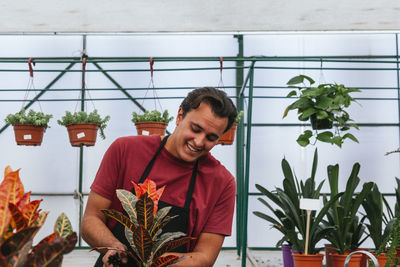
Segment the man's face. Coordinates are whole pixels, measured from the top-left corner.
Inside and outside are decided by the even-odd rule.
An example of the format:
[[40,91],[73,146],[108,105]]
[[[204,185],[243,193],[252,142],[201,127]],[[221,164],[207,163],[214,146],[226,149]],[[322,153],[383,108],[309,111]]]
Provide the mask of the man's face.
[[186,114],[183,119],[183,112],[180,107],[176,121],[176,128],[170,139],[172,139],[168,145],[169,139],[166,146],[169,152],[179,159],[188,162],[196,161],[200,157],[206,155],[217,143],[219,138],[223,133],[227,126],[228,122],[228,118],[220,118],[213,113],[209,104],[202,102],[197,109],[192,110]]

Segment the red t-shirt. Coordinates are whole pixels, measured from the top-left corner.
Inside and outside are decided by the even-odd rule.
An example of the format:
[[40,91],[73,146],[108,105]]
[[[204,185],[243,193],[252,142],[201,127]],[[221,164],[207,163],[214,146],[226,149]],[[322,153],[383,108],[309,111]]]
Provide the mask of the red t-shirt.
[[[236,185],[234,178],[231,173],[209,153],[207,155],[199,159],[198,169],[193,196],[190,207],[190,214],[188,236],[198,237],[203,232],[231,235],[232,222],[234,210]],[[133,187],[132,182],[138,183],[145,168],[153,156],[161,142],[160,135],[150,136],[132,136],[119,138],[110,146],[104,156],[91,188],[95,192],[112,201],[111,209],[122,211],[122,207],[116,195],[116,189],[124,189],[132,191]],[[186,196],[194,164],[177,159],[164,148],[160,152],[149,175],[150,179],[157,183],[157,188],[167,185],[160,200],[180,207],[184,206]],[[108,226],[112,228],[116,221],[109,221]],[[193,243],[190,250],[194,248],[195,243]]]

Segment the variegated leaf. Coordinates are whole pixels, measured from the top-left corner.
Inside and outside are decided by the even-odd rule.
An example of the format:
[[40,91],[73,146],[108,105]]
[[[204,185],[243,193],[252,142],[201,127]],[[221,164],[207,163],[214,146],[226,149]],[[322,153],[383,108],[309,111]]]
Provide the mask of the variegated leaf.
[[124,230],[125,228],[125,236],[130,245],[130,246],[134,252],[135,254],[135,255],[139,256],[139,253],[137,249],[136,248],[133,237],[133,232],[129,230],[129,229],[125,227]]
[[26,193],[25,193],[18,203],[17,204],[18,208],[21,210],[23,210],[24,207],[30,203],[30,201],[31,191],[30,191]]
[[9,203],[9,209],[12,215],[13,223],[14,227],[17,231],[17,232],[27,227],[28,226],[26,221],[22,213],[17,207],[15,204],[11,203]]
[[133,233],[133,237],[134,243],[139,253],[139,257],[143,262],[147,262],[152,252],[153,244],[153,242],[150,235],[146,229],[141,225],[137,226],[139,227],[136,227],[134,232]]
[[38,217],[34,224],[34,226],[42,226],[43,224],[46,220],[47,216],[49,212],[47,211],[43,211],[45,212],[41,212]]
[[163,254],[159,254],[158,256],[155,256],[158,250],[168,242],[174,239],[184,236],[186,236],[186,234],[182,232],[167,232],[169,233],[164,233],[157,241],[154,246],[153,251],[154,258],[156,258],[162,255]]
[[121,189],[117,189],[119,190],[116,190],[117,196],[121,202],[122,205],[124,209],[129,216],[131,220],[135,225],[136,226],[138,225],[137,220],[137,216],[135,206],[138,199],[137,198],[134,194],[129,191]]
[[42,199],[40,200],[36,200],[32,201],[23,207],[22,212],[24,217],[26,221],[28,226],[31,226],[37,219],[39,215],[39,211],[38,208],[42,200]]
[[27,242],[31,241],[33,237],[39,228],[40,227],[29,227],[31,228],[26,228],[14,234],[2,243],[0,247],[0,252],[3,256],[7,257],[11,257],[15,255],[18,251],[24,247]]
[[156,215],[154,219],[154,223],[156,224],[163,220],[165,216],[169,213],[172,207],[173,206],[167,206],[169,207],[165,207],[157,211]]
[[137,218],[138,224],[141,225],[147,229],[151,229],[154,220],[153,209],[153,202],[146,192],[145,195],[144,193],[136,203]]
[[[28,254],[32,246],[33,241],[31,240],[30,240],[13,256],[9,259],[8,258],[8,263],[7,267],[21,267],[25,264],[27,257]],[[0,266],[4,266],[2,265],[0,264]]]
[[54,242],[57,237],[58,237],[58,233],[56,232],[55,232],[51,234],[42,239],[34,248],[33,246],[32,252],[33,254],[37,252],[35,251],[42,246],[44,244],[50,243]]
[[57,235],[61,237],[65,237],[72,233],[73,232],[72,225],[65,213],[61,213],[58,217],[56,221],[54,226],[54,230],[57,234]]
[[151,267],[160,267],[167,266],[171,264],[175,263],[175,261],[179,259],[179,256],[173,255],[167,255],[169,256],[160,257],[155,260],[151,265]]
[[157,224],[154,224],[152,228],[150,233],[153,239],[153,240],[160,234],[160,230],[166,226],[169,222],[171,220],[179,216],[177,215],[171,217],[169,216],[165,217],[164,220],[163,220]]
[[115,210],[101,210],[105,215],[116,220],[126,227],[130,229],[133,232],[135,228],[135,226],[129,218],[120,212]]
[[159,249],[154,253],[154,258],[157,258],[163,254],[174,249],[183,245],[191,241],[196,239],[197,238],[189,237],[185,237],[180,239],[171,241],[165,244]]

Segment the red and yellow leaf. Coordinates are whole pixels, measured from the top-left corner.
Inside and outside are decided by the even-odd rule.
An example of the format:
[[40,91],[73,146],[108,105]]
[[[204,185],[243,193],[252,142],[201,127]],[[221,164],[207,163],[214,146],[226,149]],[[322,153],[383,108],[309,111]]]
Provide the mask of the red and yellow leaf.
[[2,243],[0,247],[0,252],[3,256],[7,257],[11,257],[16,254],[19,250],[23,248],[27,242],[31,241],[34,236],[38,230],[40,228],[38,227],[29,227],[31,228],[26,228],[14,234],[9,238]]
[[133,233],[133,238],[135,246],[139,254],[139,258],[144,262],[146,262],[149,258],[151,254],[153,246],[153,242],[151,237],[147,230],[141,225],[137,226],[139,227],[136,227],[134,232]]
[[133,182],[132,181],[135,191],[136,195],[138,199],[145,193],[147,192],[149,196],[152,200],[154,204],[154,215],[156,214],[158,207],[158,202],[165,188],[165,186],[157,190],[156,187],[156,183],[147,178],[144,182],[145,183],[137,185]]
[[27,223],[22,213],[15,204],[11,203],[9,203],[9,209],[12,215],[13,223],[13,228],[17,230],[17,232],[27,227]]
[[157,258],[163,254],[174,249],[183,245],[191,241],[197,239],[193,237],[185,237],[175,240],[171,241],[167,243],[158,250],[157,251],[154,256],[156,258]]
[[153,225],[154,219],[154,215],[153,211],[154,207],[153,202],[146,192],[145,194],[141,196],[139,200],[137,201],[135,206],[137,214],[137,222],[145,228],[149,230],[150,230]]
[[167,266],[173,263],[180,258],[178,257],[180,256],[172,255],[167,255],[169,256],[160,257],[155,260],[151,265],[151,267],[160,267]]
[[133,232],[134,232],[135,225],[133,223],[129,218],[120,212],[115,210],[101,210],[105,215],[116,220],[129,229]]
[[36,221],[39,216],[39,212],[38,208],[42,200],[42,199],[40,200],[36,200],[32,201],[28,204],[24,206],[22,211],[23,215],[27,222],[27,225],[30,226]]

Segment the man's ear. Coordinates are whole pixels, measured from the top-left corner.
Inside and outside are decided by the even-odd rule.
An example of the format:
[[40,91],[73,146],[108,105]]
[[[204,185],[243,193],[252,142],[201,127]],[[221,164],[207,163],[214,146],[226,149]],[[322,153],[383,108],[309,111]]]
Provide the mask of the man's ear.
[[176,125],[177,127],[182,120],[183,118],[183,111],[181,107],[180,107],[178,111],[177,117],[176,120]]

